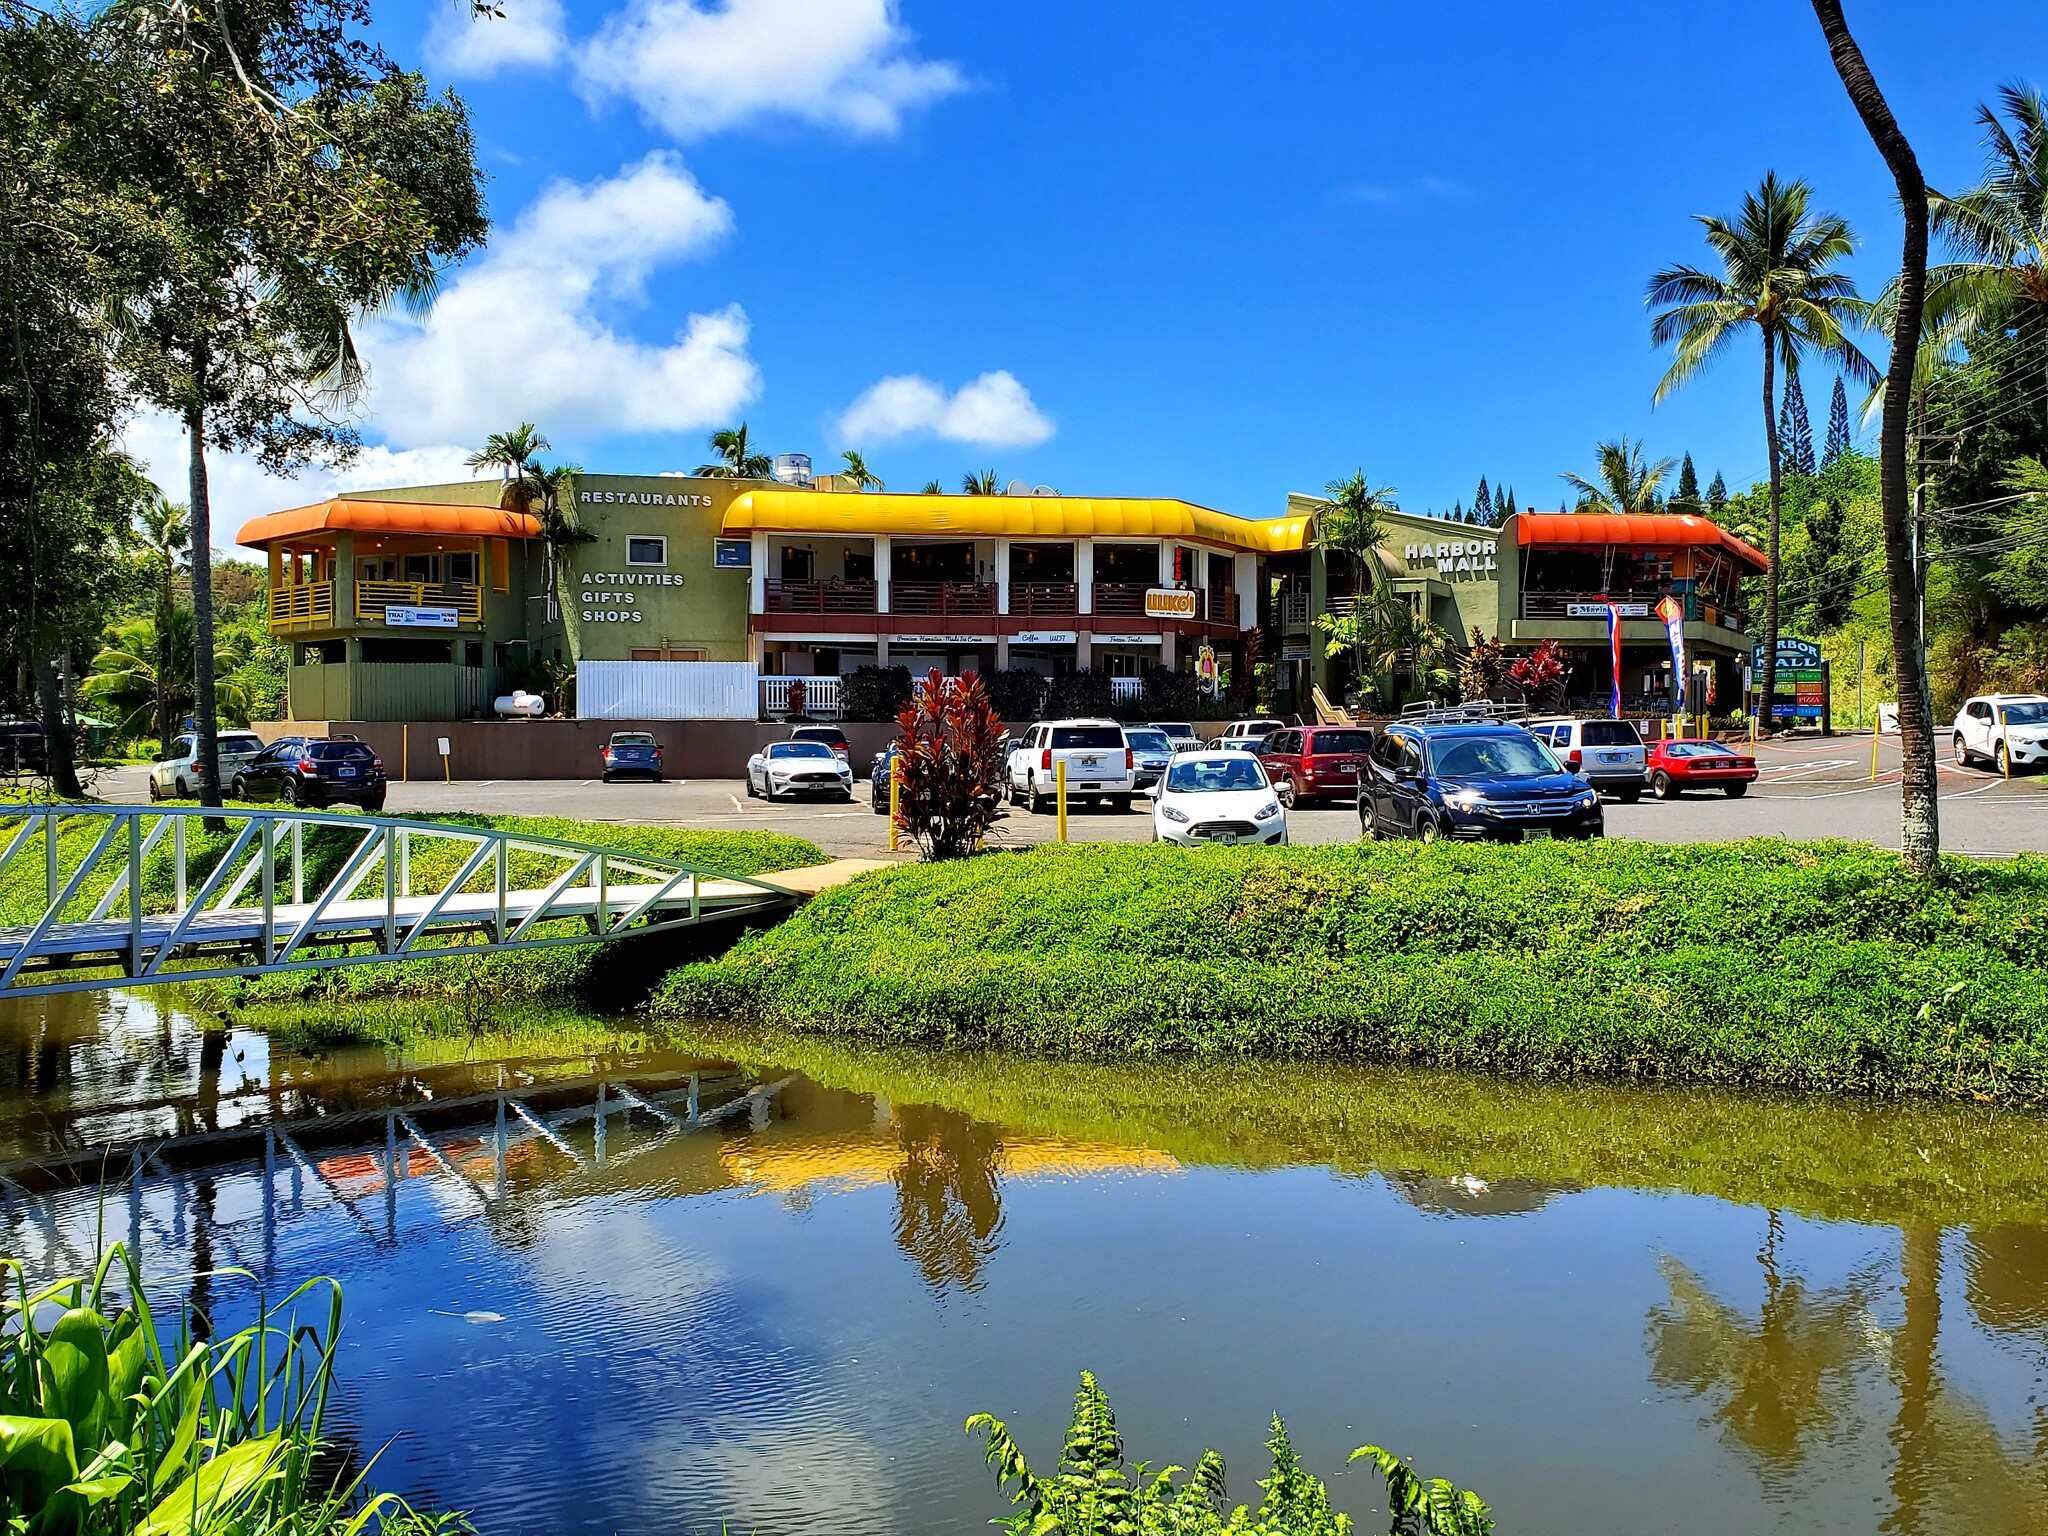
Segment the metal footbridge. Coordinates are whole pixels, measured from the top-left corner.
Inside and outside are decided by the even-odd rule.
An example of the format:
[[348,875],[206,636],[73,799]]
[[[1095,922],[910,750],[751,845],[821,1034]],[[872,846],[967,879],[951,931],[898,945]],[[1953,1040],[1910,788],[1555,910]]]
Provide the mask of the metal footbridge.
[[608,941],[787,911],[803,898],[772,882],[603,846],[424,820],[328,812],[54,804],[0,809],[0,924],[0,987],[0,997],[92,990]]

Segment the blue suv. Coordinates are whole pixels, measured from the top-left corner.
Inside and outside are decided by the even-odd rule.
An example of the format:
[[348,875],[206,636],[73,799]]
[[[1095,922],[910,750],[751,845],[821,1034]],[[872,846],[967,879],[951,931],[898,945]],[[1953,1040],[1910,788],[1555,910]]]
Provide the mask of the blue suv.
[[1378,733],[1359,773],[1359,812],[1362,837],[1489,839],[1518,842],[1529,836],[1583,839],[1605,834],[1599,795],[1561,765],[1548,747],[1519,725],[1495,723],[1392,724]]

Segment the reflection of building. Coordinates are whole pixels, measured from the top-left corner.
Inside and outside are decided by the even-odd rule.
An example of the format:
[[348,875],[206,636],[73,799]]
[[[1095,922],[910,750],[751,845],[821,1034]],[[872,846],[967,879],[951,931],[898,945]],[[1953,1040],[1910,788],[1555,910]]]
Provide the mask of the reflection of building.
[[1483,1179],[1470,1174],[1454,1176],[1430,1175],[1413,1172],[1389,1172],[1384,1177],[1401,1199],[1418,1209],[1439,1214],[1485,1216],[1524,1215],[1541,1210],[1560,1194],[1576,1192],[1578,1186],[1521,1178]]
[[2048,1340],[2048,1229],[2033,1226],[2005,1225],[1970,1229],[1968,1236],[1968,1294],[1972,1310],[1983,1326],[2007,1333],[2036,1332]]

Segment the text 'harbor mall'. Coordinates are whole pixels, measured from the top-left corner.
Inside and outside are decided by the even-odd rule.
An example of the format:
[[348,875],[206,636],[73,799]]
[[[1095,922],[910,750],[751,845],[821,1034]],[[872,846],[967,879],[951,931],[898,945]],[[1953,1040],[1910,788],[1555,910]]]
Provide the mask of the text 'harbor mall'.
[[1553,639],[1563,648],[1566,700],[1607,708],[1615,681],[1607,605],[1620,612],[1620,693],[1629,712],[1668,713],[1674,700],[1670,636],[1656,609],[1667,596],[1682,608],[1691,708],[1739,709],[1751,641],[1740,583],[1763,569],[1762,555],[1703,516],[1519,512],[1495,528],[1392,512],[1372,570],[1317,545],[1317,498],[1296,494],[1268,517],[1225,512],[1169,497],[1079,497],[1014,483],[1004,496],[856,492],[798,461],[773,480],[583,474],[555,517],[513,505],[498,479],[363,492],[255,518],[238,537],[268,560],[271,630],[290,643],[289,716],[298,723],[489,721],[496,698],[520,688],[546,693],[555,712],[592,720],[772,721],[789,712],[792,686],[802,713],[829,718],[840,711],[841,681],[864,667],[966,673],[1106,673],[1116,703],[1135,705],[1149,676],[1184,671],[1239,695],[1259,671],[1275,709],[1312,716],[1315,690],[1341,700],[1350,678],[1317,619],[1343,615],[1367,593],[1393,598],[1460,641],[1496,637],[1512,657]]

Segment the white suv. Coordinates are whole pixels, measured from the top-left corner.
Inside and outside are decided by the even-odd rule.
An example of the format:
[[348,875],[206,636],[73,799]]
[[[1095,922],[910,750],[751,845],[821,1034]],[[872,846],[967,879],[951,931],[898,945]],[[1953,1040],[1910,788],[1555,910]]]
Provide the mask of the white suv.
[[1957,766],[1967,766],[1974,760],[1984,760],[2003,772],[2014,771],[2048,762],[2048,697],[2033,694],[1991,695],[1968,698],[1952,724],[1952,748]]
[[[196,735],[188,733],[175,737],[172,756],[155,764],[150,773],[149,796],[152,801],[171,799],[183,800],[197,798],[200,782],[197,760]],[[233,782],[236,772],[247,765],[263,750],[264,744],[252,731],[221,731],[217,736],[219,781],[224,788]]]
[[1052,809],[1056,786],[1056,763],[1065,762],[1068,800],[1081,798],[1097,804],[1106,798],[1117,811],[1129,811],[1136,788],[1134,752],[1117,722],[1104,719],[1073,719],[1039,723],[1028,728],[1018,745],[1011,750],[1006,765],[1007,785],[1012,805],[1027,805],[1035,815]]
[[1284,728],[1285,722],[1271,717],[1232,721],[1211,745],[1216,750],[1244,750],[1256,753],[1267,736]]
[[1612,792],[1623,804],[1637,803],[1648,786],[1647,750],[1632,721],[1596,718],[1533,721],[1525,728],[1550,747],[1566,768],[1598,791]]

